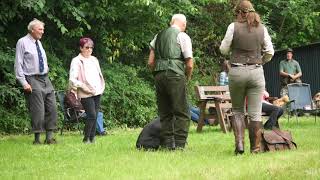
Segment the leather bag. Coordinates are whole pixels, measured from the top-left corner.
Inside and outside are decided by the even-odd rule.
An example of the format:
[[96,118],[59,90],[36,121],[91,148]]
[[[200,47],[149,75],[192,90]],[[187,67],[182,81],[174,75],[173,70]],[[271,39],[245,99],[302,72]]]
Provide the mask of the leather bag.
[[64,100],[64,105],[65,103],[66,108],[73,108],[75,110],[82,110],[84,109],[81,103],[81,102],[72,91],[71,92],[70,90],[66,92]]
[[291,132],[277,129],[274,129],[270,131],[265,131],[262,133],[262,137],[263,141],[264,151],[270,151],[289,150],[296,149],[297,147],[296,143],[294,142],[292,137]]

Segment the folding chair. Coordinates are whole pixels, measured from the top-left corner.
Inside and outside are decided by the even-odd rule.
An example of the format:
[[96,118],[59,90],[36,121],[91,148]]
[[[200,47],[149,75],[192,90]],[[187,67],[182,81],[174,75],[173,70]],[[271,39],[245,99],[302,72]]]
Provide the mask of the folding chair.
[[65,107],[64,103],[65,91],[56,91],[55,93],[60,105],[61,110],[62,110],[64,117],[62,124],[63,122],[63,124],[60,131],[61,135],[63,134],[63,130],[66,125],[72,125],[76,124],[78,129],[81,135],[80,122],[81,124],[82,120],[84,117],[85,112],[81,110],[77,110],[73,108],[71,108]]
[[315,107],[313,102],[310,89],[310,85],[305,83],[293,83],[287,85],[288,89],[288,94],[289,98],[292,103],[289,106],[291,112],[295,112],[295,116],[297,116],[297,113],[301,112],[305,112],[312,113],[315,115],[315,121],[316,123],[317,114],[319,109]]

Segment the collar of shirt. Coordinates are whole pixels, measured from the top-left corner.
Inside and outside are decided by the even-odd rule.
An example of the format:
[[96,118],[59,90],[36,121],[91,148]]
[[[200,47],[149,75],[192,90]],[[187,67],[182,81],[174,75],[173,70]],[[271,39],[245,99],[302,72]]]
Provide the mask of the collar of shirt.
[[29,39],[35,43],[36,41],[31,35],[29,32],[28,35],[27,35]]
[[86,58],[87,57],[84,57],[80,52],[78,56],[80,60],[89,60],[87,59],[91,60],[93,58],[92,54],[91,56]]
[[172,25],[171,26],[171,27],[176,28],[181,32],[181,31],[180,27],[174,24]]

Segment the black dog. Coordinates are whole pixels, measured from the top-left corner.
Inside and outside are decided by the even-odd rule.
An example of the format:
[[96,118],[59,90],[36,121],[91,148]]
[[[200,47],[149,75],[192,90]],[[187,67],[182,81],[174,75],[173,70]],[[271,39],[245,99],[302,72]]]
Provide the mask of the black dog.
[[160,130],[161,126],[160,122],[160,118],[158,117],[146,125],[141,132],[138,138],[136,143],[136,147],[137,149],[152,150],[156,150],[159,148],[160,144]]

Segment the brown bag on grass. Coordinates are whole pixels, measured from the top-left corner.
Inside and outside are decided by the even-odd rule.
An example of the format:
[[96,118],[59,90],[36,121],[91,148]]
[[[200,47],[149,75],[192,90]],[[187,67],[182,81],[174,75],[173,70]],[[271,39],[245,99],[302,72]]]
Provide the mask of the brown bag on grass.
[[278,129],[274,129],[270,131],[264,131],[262,134],[263,143],[264,147],[264,151],[270,151],[287,150],[296,149],[297,147],[296,143],[293,141],[291,133],[288,131],[283,131]]

